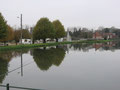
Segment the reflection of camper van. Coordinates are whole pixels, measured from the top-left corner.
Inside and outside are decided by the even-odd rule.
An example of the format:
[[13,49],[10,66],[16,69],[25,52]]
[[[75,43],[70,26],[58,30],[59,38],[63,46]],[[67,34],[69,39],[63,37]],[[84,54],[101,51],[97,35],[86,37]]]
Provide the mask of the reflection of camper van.
[[32,43],[31,39],[22,39],[22,44],[31,44]]
[[0,43],[0,46],[4,46],[4,44],[2,43]]

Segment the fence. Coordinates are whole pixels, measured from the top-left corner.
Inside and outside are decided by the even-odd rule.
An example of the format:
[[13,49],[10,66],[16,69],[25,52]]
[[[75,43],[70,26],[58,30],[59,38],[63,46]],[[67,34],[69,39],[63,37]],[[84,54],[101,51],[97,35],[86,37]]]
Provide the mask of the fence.
[[0,87],[5,87],[7,89],[5,90],[10,90],[10,88],[22,89],[31,90],[45,90],[43,89],[39,89],[29,88],[23,87],[11,86],[8,84],[4,85],[0,85]]

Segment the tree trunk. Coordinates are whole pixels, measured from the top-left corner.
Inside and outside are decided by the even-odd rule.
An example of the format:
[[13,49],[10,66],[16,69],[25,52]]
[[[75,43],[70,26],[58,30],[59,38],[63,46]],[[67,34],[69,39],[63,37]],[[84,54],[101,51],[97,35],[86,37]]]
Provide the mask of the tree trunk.
[[46,43],[46,39],[43,39],[43,43]]
[[34,40],[32,40],[32,44],[34,44]]
[[16,44],[17,46],[17,41]]
[[56,42],[58,42],[58,38],[56,38]]
[[4,40],[4,46],[6,46],[6,42]]
[[43,47],[43,50],[46,50],[46,47]]
[[56,45],[56,49],[57,48],[60,46]]

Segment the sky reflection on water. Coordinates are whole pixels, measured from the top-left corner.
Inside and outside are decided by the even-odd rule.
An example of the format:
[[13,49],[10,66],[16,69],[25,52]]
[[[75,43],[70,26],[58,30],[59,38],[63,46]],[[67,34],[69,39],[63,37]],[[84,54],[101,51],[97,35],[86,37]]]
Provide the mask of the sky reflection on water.
[[[120,73],[119,69],[120,67],[120,62],[119,58],[120,48],[120,43],[116,42],[108,42],[110,43],[100,44],[102,43],[96,44],[80,44],[66,45],[54,47],[41,48],[33,49],[29,49],[13,51],[4,52],[0,52],[0,83],[3,84],[10,83],[10,85],[15,86],[38,88],[48,90],[114,90],[119,90],[120,86],[119,84],[120,82],[120,77],[119,79]],[[22,53],[23,61],[23,67],[21,70],[21,55]],[[7,90],[4,88],[0,88],[0,90]],[[23,72],[23,76],[21,76],[21,72]],[[13,89],[11,90],[15,90],[17,89]]]

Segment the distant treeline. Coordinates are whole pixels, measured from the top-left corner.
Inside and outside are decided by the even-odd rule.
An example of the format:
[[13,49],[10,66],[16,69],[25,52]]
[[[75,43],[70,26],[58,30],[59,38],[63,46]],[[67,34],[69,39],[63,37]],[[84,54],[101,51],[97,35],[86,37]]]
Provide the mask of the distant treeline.
[[73,29],[69,31],[70,35],[72,39],[72,40],[76,40],[86,38],[92,38],[93,32],[92,30],[88,30],[87,28],[82,28],[76,29],[78,28],[73,28]]
[[120,29],[118,28],[113,27],[109,28],[99,27],[97,30],[85,28],[79,28],[73,27],[75,28],[68,28],[69,33],[72,39],[73,40],[86,39],[88,39],[93,38],[93,34],[96,32],[98,32],[102,34],[109,33],[114,33],[117,37],[115,38],[120,38]]

